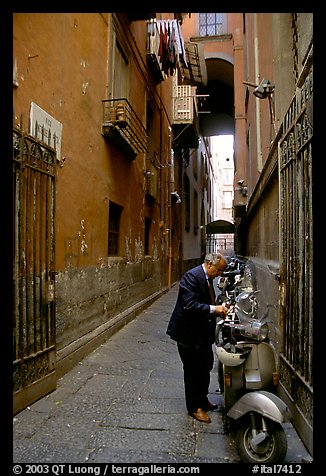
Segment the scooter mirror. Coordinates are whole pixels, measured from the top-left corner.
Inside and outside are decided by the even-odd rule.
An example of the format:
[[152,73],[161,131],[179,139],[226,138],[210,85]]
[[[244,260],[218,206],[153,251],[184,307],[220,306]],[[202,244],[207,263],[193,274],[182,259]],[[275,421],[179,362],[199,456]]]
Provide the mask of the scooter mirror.
[[223,291],[226,289],[228,282],[228,278],[221,276],[220,276],[218,280],[218,285],[217,285],[220,290]]

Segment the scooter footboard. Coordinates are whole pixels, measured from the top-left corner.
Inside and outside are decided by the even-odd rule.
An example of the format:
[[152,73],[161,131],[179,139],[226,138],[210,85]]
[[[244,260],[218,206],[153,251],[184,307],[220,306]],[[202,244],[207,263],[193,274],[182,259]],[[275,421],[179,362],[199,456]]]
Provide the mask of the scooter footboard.
[[242,396],[232,407],[227,414],[229,418],[236,420],[248,413],[252,411],[256,412],[269,419],[279,423],[291,421],[292,416],[287,406],[279,397],[268,391],[253,391],[255,392],[250,392]]

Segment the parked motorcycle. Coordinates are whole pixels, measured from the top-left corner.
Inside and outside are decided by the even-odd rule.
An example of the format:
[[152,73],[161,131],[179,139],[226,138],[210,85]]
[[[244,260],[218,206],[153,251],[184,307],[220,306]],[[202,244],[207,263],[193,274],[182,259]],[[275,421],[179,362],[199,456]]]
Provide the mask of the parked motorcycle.
[[235,257],[231,257],[224,272],[218,277],[218,289],[220,292],[220,297],[223,301],[230,299],[228,296],[228,292],[233,294],[239,291],[240,287],[239,283],[243,280],[246,270],[246,262],[245,258]]
[[291,420],[291,415],[286,405],[276,394],[278,379],[278,374],[276,370],[276,353],[268,337],[269,328],[267,319],[268,311],[258,319],[257,291],[253,290],[247,283],[241,288],[240,283],[241,279],[243,284],[244,272],[241,277],[236,279],[240,287],[235,286],[230,290],[224,289],[220,301],[231,307],[227,319],[218,321],[216,332],[216,351],[218,359],[218,368],[220,384],[224,397],[224,418],[228,429],[235,428],[237,449],[242,461],[249,463],[262,464],[280,463],[284,460],[287,450],[287,440],[282,423]]
[[[244,258],[236,257],[231,257],[228,261],[228,265],[224,271],[217,279],[217,304],[223,305],[229,309],[227,320],[229,326],[217,326],[217,339],[220,343],[222,336],[225,343],[231,338],[230,331],[234,323],[238,322],[237,318],[234,311],[235,307],[235,298],[242,290],[251,289],[251,285],[249,268],[246,269],[246,261]],[[218,359],[218,374],[219,390],[222,394],[224,390],[224,385],[223,366],[222,362]]]

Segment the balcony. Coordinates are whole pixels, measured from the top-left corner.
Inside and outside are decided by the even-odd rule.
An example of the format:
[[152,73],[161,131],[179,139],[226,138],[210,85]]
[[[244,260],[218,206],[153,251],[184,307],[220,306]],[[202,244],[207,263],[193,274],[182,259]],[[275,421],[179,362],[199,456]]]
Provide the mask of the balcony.
[[126,98],[119,98],[121,99],[102,100],[103,112],[102,134],[106,138],[123,153],[128,160],[133,161],[139,153],[143,153],[147,152],[147,144],[148,136],[146,130],[138,116]]
[[175,84],[173,89],[174,93],[173,99],[173,117],[172,126],[174,133],[174,138],[173,145],[175,149],[188,148],[198,148],[199,129],[196,93],[196,87],[188,85],[179,85]]

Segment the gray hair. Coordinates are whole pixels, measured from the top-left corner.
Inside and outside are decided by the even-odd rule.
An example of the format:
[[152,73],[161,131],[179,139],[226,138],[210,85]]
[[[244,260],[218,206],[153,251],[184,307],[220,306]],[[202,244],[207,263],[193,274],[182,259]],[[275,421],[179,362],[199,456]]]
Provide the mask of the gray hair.
[[224,256],[220,253],[209,253],[205,255],[204,262],[210,263],[215,266],[219,264],[221,261],[226,262],[226,260]]

